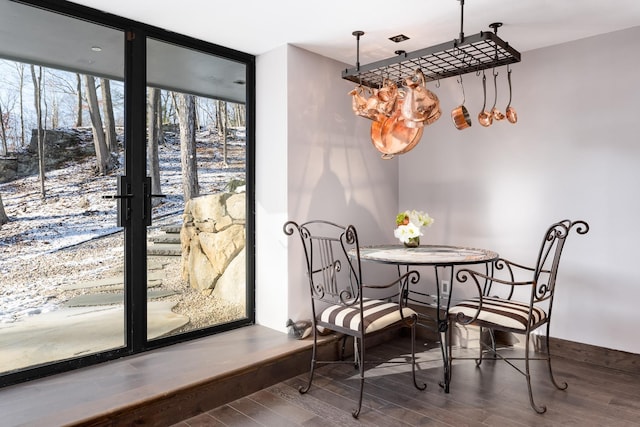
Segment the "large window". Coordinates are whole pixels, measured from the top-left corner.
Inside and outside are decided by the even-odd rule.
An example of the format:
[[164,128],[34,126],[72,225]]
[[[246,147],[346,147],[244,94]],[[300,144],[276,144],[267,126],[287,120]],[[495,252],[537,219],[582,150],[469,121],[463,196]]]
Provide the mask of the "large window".
[[248,55],[60,1],[46,9],[0,0],[3,27],[0,37],[0,235],[0,386],[254,323],[253,280],[253,147],[254,58]]

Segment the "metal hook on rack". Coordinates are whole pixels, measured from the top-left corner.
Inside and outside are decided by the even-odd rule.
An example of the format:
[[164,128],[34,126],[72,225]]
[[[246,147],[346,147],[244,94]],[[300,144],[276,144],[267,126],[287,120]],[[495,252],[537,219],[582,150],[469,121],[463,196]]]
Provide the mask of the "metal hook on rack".
[[458,76],[457,83],[460,84],[462,91],[463,95],[463,99],[462,104],[463,106],[466,100],[466,99],[464,87],[462,76],[460,73]]

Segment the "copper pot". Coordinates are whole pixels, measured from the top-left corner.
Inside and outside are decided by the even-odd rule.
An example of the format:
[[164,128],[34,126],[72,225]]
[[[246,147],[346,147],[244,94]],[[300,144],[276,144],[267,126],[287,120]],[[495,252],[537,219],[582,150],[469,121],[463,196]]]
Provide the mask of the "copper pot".
[[415,147],[420,140],[422,136],[424,128],[420,127],[412,128],[407,126],[401,112],[403,99],[398,99],[396,103],[396,108],[392,115],[381,121],[373,121],[371,128],[371,139],[373,144],[378,151],[382,153],[382,159],[392,159],[395,155],[406,153]]
[[405,91],[404,101],[401,107],[402,116],[407,127],[415,128],[430,124],[436,121],[441,115],[439,100],[435,94],[426,88],[425,83],[425,77],[420,69],[416,69],[413,76],[406,78],[404,82],[405,86]]
[[451,115],[453,121],[455,126],[458,130],[462,130],[471,126],[472,123],[470,117],[469,113],[467,109],[464,105],[461,105],[452,110]]
[[455,126],[458,130],[462,130],[471,126],[472,122],[469,113],[467,109],[464,105],[466,99],[465,97],[464,88],[462,80],[462,76],[459,76],[458,82],[461,86],[463,95],[463,99],[462,104],[451,111],[451,116]]

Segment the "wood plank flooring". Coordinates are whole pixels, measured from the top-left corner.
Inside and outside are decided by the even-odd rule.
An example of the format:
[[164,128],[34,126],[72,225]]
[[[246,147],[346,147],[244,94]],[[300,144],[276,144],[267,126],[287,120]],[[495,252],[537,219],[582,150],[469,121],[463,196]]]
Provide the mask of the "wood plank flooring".
[[[359,419],[352,419],[351,412],[357,405],[358,382],[352,365],[329,365],[320,368],[309,393],[301,395],[297,388],[306,383],[306,374],[299,375],[173,425],[174,427],[219,426],[420,426],[549,426],[564,425],[587,426],[640,426],[640,375],[562,358],[554,359],[554,373],[558,381],[565,381],[570,385],[566,391],[557,390],[550,382],[545,362],[532,361],[534,398],[538,404],[547,406],[547,412],[540,416],[530,408],[525,378],[502,361],[486,360],[479,369],[472,360],[458,360],[454,362],[451,391],[448,395],[437,385],[442,376],[439,348],[421,349],[419,356],[419,379],[429,385],[425,391],[416,390],[411,381],[409,366],[385,364],[384,359],[409,355],[407,339],[401,337],[369,350],[368,357],[380,360],[380,365],[374,365],[367,370],[363,406]],[[521,353],[521,348],[506,351]]]

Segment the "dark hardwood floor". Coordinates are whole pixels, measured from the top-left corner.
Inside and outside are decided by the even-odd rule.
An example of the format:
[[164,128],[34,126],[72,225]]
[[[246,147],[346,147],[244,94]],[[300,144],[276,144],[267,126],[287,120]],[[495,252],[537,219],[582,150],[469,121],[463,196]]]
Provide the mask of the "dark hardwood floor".
[[[341,426],[360,425],[383,426],[553,426],[560,425],[589,426],[640,426],[640,376],[634,374],[562,358],[554,358],[554,371],[558,380],[569,382],[567,391],[559,391],[550,383],[545,363],[540,361],[532,362],[534,395],[537,403],[547,406],[547,412],[541,416],[530,408],[524,377],[502,361],[486,360],[479,369],[472,360],[456,360],[454,364],[451,392],[447,394],[437,385],[442,376],[439,348],[421,349],[419,379],[429,385],[425,391],[417,391],[411,383],[409,366],[384,364],[389,357],[406,356],[409,352],[406,339],[400,338],[372,348],[367,355],[382,361],[368,368],[362,412],[358,420],[352,419],[351,412],[356,407],[358,383],[355,369],[350,365],[328,365],[319,369],[310,392],[302,396],[297,388],[306,383],[306,374],[299,375],[173,425],[173,427],[218,426]],[[521,352],[520,347],[508,351],[515,353]]]
[[[530,408],[524,378],[503,362],[488,360],[478,370],[472,360],[455,361],[451,393],[447,394],[437,385],[442,378],[442,367],[439,347],[419,348],[419,379],[427,384],[427,391],[418,391],[412,385],[408,365],[384,364],[389,358],[406,357],[409,352],[407,337],[398,337],[370,349],[367,354],[381,363],[368,366],[363,408],[359,420],[350,417],[357,400],[358,383],[353,365],[333,365],[320,367],[310,393],[300,395],[297,388],[305,383],[310,357],[311,340],[295,340],[280,332],[255,325],[85,368],[0,389],[0,426],[194,426],[341,426],[345,425],[402,426],[436,425],[473,426],[573,425],[578,426],[640,426],[640,355],[604,350],[570,342],[559,342],[554,353],[572,356],[555,358],[556,379],[569,382],[568,391],[558,391],[550,384],[544,362],[533,362],[535,396],[538,403],[548,405],[547,413],[539,416]],[[338,341],[333,336],[323,338],[322,354],[336,355]]]

